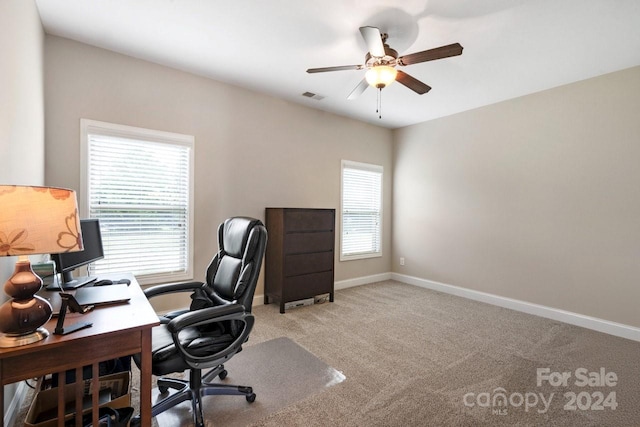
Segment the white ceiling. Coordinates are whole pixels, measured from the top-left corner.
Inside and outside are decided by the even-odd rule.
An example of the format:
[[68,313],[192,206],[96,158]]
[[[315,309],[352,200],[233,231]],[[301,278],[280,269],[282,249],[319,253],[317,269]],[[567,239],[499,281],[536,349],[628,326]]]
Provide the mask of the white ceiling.
[[[640,1],[634,0],[248,0],[36,0],[44,28],[47,33],[68,38],[271,95],[308,106],[390,128],[396,128],[452,114],[622,69],[640,65]],[[402,70],[434,88],[425,95],[418,95],[396,82],[382,91],[382,120],[376,113],[376,90],[370,88],[356,100],[347,100],[348,95],[364,76],[364,70],[306,74],[306,68],[362,64],[367,48],[357,28],[365,25],[374,26],[389,34],[388,44],[402,55],[458,42],[465,48],[461,56],[407,66]],[[325,97],[319,101],[303,97],[302,93],[308,91]]]

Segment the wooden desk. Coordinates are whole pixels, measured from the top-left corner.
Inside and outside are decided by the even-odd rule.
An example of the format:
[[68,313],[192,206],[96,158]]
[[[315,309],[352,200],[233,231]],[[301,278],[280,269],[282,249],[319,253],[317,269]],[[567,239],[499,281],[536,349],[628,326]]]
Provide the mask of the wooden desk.
[[[159,324],[158,318],[134,277],[126,274],[115,274],[111,276],[100,277],[115,279],[127,278],[132,281],[130,285],[131,299],[128,303],[100,307],[82,316],[66,316],[65,325],[70,325],[79,321],[93,323],[92,327],[61,336],[53,334],[57,318],[51,319],[45,326],[51,335],[40,342],[13,348],[0,348],[0,413],[4,414],[4,385],[53,373],[59,373],[59,378],[65,378],[64,372],[69,369],[76,369],[76,379],[82,378],[82,366],[92,365],[93,378],[98,378],[98,362],[124,356],[141,353],[140,379],[140,405],[142,426],[151,426],[151,328]],[[64,393],[58,392],[58,426],[64,426]],[[93,384],[93,424],[97,426],[98,404],[97,380]],[[81,413],[81,403],[82,387],[76,387],[76,413]],[[81,426],[81,417],[76,417],[76,425]]]

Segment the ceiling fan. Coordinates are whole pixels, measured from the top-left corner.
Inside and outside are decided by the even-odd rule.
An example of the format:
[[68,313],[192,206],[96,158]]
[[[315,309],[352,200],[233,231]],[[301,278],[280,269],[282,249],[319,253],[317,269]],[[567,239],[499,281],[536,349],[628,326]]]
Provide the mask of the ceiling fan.
[[452,44],[406,55],[399,57],[397,51],[391,48],[386,43],[389,34],[383,33],[376,27],[365,26],[359,28],[361,34],[365,41],[369,51],[365,56],[365,64],[315,68],[308,69],[306,73],[313,73],[350,70],[359,70],[368,69],[365,77],[349,95],[347,99],[355,99],[365,91],[369,85],[380,90],[396,80],[408,88],[421,95],[428,92],[431,87],[395,67],[403,66],[460,55],[464,48],[458,43]]

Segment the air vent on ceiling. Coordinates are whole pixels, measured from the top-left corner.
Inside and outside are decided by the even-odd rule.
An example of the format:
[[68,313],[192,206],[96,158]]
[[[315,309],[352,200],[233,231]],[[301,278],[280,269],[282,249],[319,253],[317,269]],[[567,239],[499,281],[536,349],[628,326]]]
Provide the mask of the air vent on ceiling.
[[319,101],[325,98],[324,96],[309,92],[304,92],[302,95],[302,96],[313,99]]

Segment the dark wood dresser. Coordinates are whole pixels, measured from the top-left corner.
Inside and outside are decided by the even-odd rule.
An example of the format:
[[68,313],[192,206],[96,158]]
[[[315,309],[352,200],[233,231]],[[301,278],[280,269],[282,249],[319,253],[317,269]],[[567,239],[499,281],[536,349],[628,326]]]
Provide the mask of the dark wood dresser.
[[335,236],[335,209],[280,208],[266,208],[266,227],[269,235],[265,259],[265,294],[264,301],[267,305],[271,299],[280,302],[280,313],[285,313],[285,303],[313,297],[317,295],[329,293],[330,302],[334,302],[334,258]]

